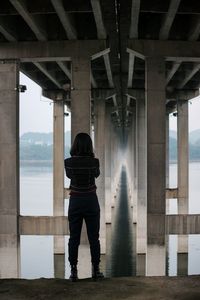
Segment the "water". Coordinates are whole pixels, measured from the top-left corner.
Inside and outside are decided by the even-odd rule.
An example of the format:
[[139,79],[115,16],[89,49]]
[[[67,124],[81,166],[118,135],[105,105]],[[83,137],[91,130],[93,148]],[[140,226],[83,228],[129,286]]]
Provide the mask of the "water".
[[[53,216],[53,187],[52,166],[45,166],[41,165],[33,166],[24,166],[20,167],[20,215],[36,215],[34,216],[46,215]],[[29,279],[43,277],[50,278],[54,277],[53,244],[53,236],[20,236],[21,260],[21,277]],[[189,214],[200,214],[200,189],[199,185],[200,171],[200,163],[190,163],[189,168],[189,180],[190,184],[189,193]],[[196,274],[200,274],[200,235],[189,235],[188,270],[188,275]],[[177,275],[176,271],[177,259],[177,235],[169,235],[169,276]],[[81,246],[79,251],[80,263],[80,268],[79,277],[82,278],[90,276],[90,255],[88,246]],[[119,271],[116,267],[116,262],[120,260],[116,252],[117,236],[115,233],[112,243],[111,255],[107,255],[108,265],[110,269],[107,273],[116,276],[120,276]],[[177,181],[177,175],[176,164],[170,164],[170,187],[176,187]],[[68,235],[65,238],[65,248],[66,252],[65,261],[65,277],[68,278],[69,274],[69,265],[67,259],[67,253]],[[176,213],[177,209],[176,199],[170,200],[170,213]],[[125,210],[127,216],[127,204],[119,202],[118,206]],[[125,247],[119,249],[123,242],[118,243],[118,250],[121,251],[123,258]],[[65,203],[65,215],[67,215],[68,201],[66,198]],[[126,230],[130,231],[129,222],[125,222]],[[129,266],[131,259],[134,265],[134,258],[128,255]],[[127,272],[134,272],[128,268],[124,266]],[[68,186],[69,182],[65,177],[65,185]],[[123,188],[123,181],[122,184],[122,193],[127,193]],[[120,223],[124,221],[122,215]],[[130,244],[129,238],[126,242]],[[104,257],[101,262],[104,263]],[[131,236],[129,231],[128,236]]]

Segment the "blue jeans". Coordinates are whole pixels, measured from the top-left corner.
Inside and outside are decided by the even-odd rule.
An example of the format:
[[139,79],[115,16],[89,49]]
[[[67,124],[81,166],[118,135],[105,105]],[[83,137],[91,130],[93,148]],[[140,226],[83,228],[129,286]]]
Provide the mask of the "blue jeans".
[[83,220],[84,218],[86,225],[88,238],[90,246],[91,260],[92,264],[98,265],[100,261],[100,244],[99,240],[100,218],[100,208],[98,200],[96,193],[89,193],[82,195],[71,195],[69,201],[68,217],[69,223],[70,236],[68,246],[69,255],[68,258],[70,265],[76,265],[78,261],[78,248],[80,243],[80,239]]

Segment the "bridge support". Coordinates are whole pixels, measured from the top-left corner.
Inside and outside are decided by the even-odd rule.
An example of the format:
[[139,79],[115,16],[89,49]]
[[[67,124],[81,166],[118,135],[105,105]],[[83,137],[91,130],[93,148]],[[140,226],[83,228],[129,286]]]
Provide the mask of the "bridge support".
[[[64,105],[63,96],[58,94],[54,99],[53,120],[53,216],[64,216]],[[65,236],[54,236],[54,270],[56,278],[65,278]]]
[[16,278],[20,277],[20,239],[18,229],[19,201],[19,95],[17,90],[19,83],[19,68],[18,63],[12,62],[0,64],[0,278]]
[[[188,112],[188,101],[183,101],[179,100],[177,105],[178,117],[177,123],[178,135],[178,200],[178,214],[188,214],[188,158],[189,160],[188,153]],[[177,266],[178,270],[177,271],[178,275],[188,275],[188,235],[178,235],[178,255]]]
[[104,97],[100,97],[95,99],[94,104],[94,111],[95,115],[94,126],[95,148],[95,154],[98,159],[99,157],[100,165],[100,170],[101,176],[97,178],[96,182],[97,186],[97,193],[99,201],[101,211],[100,228],[101,253],[101,254],[105,254],[106,248],[106,235],[105,214],[105,99]]
[[72,58],[72,74],[71,107],[71,139],[72,143],[77,133],[81,132],[85,132],[89,134],[91,133],[91,95],[90,72],[90,57],[81,57],[81,52],[80,57],[76,57]]
[[146,57],[146,80],[145,84],[147,121],[147,250],[146,271],[146,275],[150,276],[159,275],[165,275],[165,257],[166,253],[165,244],[165,184],[166,186],[165,178],[166,174],[165,173],[165,120],[165,63],[164,58],[156,57]]
[[[166,189],[169,189],[169,114],[170,113],[166,112]],[[166,275],[168,275],[169,263],[168,264],[169,258],[169,236],[170,235],[166,234]],[[166,214],[169,214],[170,204],[170,200],[167,196],[166,198]]]
[[137,99],[136,108],[137,132],[137,154],[138,152],[137,159],[137,214],[136,237],[136,247],[137,247],[136,251],[137,255],[136,264],[136,274],[141,276],[145,276],[146,254],[146,247],[147,239],[146,241],[147,232],[146,215],[147,211],[146,186],[146,130],[145,107],[145,99],[141,97],[141,98]]
[[111,107],[109,106],[106,107],[105,118],[105,219],[106,223],[111,223],[111,204],[112,206],[111,199],[112,195],[111,194],[111,142],[111,128],[112,124],[111,119]]

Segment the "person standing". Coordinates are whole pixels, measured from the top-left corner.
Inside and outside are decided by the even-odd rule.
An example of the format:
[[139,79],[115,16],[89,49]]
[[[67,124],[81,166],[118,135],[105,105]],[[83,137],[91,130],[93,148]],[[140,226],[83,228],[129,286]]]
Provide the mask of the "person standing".
[[78,279],[77,263],[78,263],[78,248],[79,248],[83,219],[85,220],[90,248],[92,268],[92,278],[95,280],[104,277],[103,273],[101,273],[99,268],[100,258],[100,243],[99,239],[100,221],[100,208],[96,191],[95,179],[100,175],[99,163],[99,159],[95,158],[93,148],[91,137],[86,133],[81,132],[76,135],[72,146],[70,152],[71,157],[64,160],[66,175],[70,180],[70,196],[69,201],[68,216],[70,236],[68,246],[69,256],[68,254],[68,259],[71,266],[71,271],[70,280],[75,281]]

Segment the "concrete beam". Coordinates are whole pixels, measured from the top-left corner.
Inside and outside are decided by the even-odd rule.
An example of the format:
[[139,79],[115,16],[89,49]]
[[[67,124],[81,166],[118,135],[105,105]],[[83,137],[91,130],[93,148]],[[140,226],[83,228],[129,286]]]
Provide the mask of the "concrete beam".
[[[19,216],[19,234],[22,235],[68,235],[69,233],[68,222],[68,218],[64,216],[59,216],[55,217],[51,216],[41,216],[37,217],[33,216]],[[183,235],[194,234],[200,234],[200,215],[196,214],[188,215],[165,215],[166,229],[166,234],[179,234]]]
[[[60,61],[57,61],[57,63],[62,70],[65,74],[66,76],[67,74],[67,76],[71,81],[71,70],[68,69],[64,62]],[[97,84],[92,73],[92,70],[91,73],[91,83],[93,88],[97,88]]]
[[93,75],[92,70],[91,73],[91,77],[90,75],[91,79],[90,77],[92,87],[95,88],[97,88],[97,83]]
[[44,75],[45,73],[45,76],[49,78],[59,89],[62,89],[62,87],[58,81],[54,78],[55,77],[51,75],[44,65],[41,64],[43,63],[35,62],[34,64]]
[[132,83],[134,68],[135,57],[133,53],[129,53],[129,60],[128,75],[128,88],[131,88],[132,87]]
[[138,38],[138,28],[139,18],[140,6],[140,2],[142,1],[138,0],[132,0],[131,13],[131,23],[130,27],[129,36],[131,38]]
[[17,41],[17,39],[15,35],[16,34],[11,33],[7,26],[7,24],[5,24],[5,20],[1,17],[0,18],[0,32],[8,41],[13,42]]
[[191,29],[188,35],[188,40],[190,41],[194,41],[198,40],[200,33],[200,18],[198,17],[195,23]]
[[199,73],[200,68],[200,64],[196,64],[194,67],[187,75],[184,79],[178,86],[179,89],[182,89],[189,81],[198,71]]
[[98,39],[106,39],[106,35],[107,36],[103,20],[103,18],[100,3],[100,1],[98,0],[90,0],[93,11],[96,24],[97,29],[97,33]]
[[[199,96],[199,89],[193,90],[187,90],[181,89],[183,90],[175,90],[172,92],[168,92],[167,90],[166,95],[167,99],[171,101],[174,100],[176,103],[177,99],[188,100],[189,100],[198,96]],[[169,102],[168,100],[167,102]]]
[[178,196],[178,189],[176,188],[167,188],[166,191],[166,199],[168,199],[177,198]]
[[167,76],[166,83],[167,84],[168,84],[180,66],[181,64],[181,62],[174,62],[172,68],[168,74]]
[[28,72],[22,63],[21,65],[20,63],[20,71],[36,83],[43,89],[47,89],[48,88],[47,85],[46,86],[43,82],[41,85],[41,81],[38,80],[36,74],[32,72]]
[[177,215],[167,215],[165,216],[166,226],[166,234],[176,234],[181,235],[196,234],[200,234],[200,215],[198,214],[194,214],[190,215],[186,214],[181,214]]
[[32,30],[39,41],[45,41],[47,40],[47,36],[45,31],[38,22],[35,18],[34,16],[33,16],[28,12],[26,0],[10,0],[11,3],[22,17],[27,24],[31,29]]
[[160,31],[159,35],[159,39],[163,40],[167,40],[168,39],[170,30],[174,20],[176,14],[181,0],[171,0],[168,12],[167,13],[164,18]]
[[91,57],[91,59],[95,59],[109,52],[110,50],[106,49],[106,41],[102,40],[84,40],[68,41],[54,41],[42,42],[38,41],[28,42],[20,42],[4,43],[0,43],[0,60],[12,60],[14,59],[19,60],[22,62],[30,62],[34,61],[38,62],[43,61],[59,61],[71,60],[72,57],[77,57],[81,55],[83,57]]
[[128,41],[128,47],[127,52],[131,52],[135,55],[140,58],[144,58],[148,56],[154,56],[163,57],[168,61],[175,61],[179,62],[186,61],[200,61],[200,42],[198,41],[173,41],[169,40],[165,41],[157,40],[135,40],[133,39]]
[[69,235],[68,220],[68,218],[64,216],[34,216],[19,216],[19,234],[22,235]]
[[106,69],[107,77],[108,77],[109,87],[112,88],[114,87],[113,79],[112,74],[110,62],[109,55],[107,52],[105,55],[103,55],[105,65]]
[[72,24],[71,16],[66,12],[65,11],[62,0],[51,0],[51,2],[59,18],[61,23],[62,23],[64,29],[69,40],[72,40],[77,39],[77,33],[75,28]]
[[57,63],[61,69],[70,80],[71,80],[71,70],[69,70],[67,66],[66,66],[64,62],[60,61],[57,61]]

